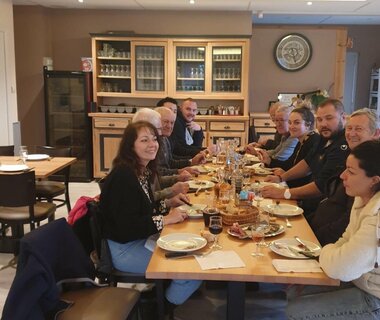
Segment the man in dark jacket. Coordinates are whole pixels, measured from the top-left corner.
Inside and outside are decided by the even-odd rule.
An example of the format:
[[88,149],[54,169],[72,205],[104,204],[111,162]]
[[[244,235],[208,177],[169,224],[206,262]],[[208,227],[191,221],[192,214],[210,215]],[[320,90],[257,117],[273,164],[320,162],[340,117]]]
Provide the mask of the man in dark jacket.
[[182,104],[179,109],[174,127],[173,132],[170,138],[173,148],[173,152],[178,155],[184,156],[188,156],[192,157],[196,155],[200,151],[204,149],[202,145],[204,137],[203,131],[199,124],[194,121],[195,116],[197,113],[197,105],[196,101],[188,97]]

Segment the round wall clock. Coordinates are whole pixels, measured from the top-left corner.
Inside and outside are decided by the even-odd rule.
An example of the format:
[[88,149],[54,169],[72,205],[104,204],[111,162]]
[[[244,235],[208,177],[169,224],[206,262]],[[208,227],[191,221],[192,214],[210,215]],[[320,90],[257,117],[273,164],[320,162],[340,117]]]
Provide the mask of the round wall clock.
[[312,48],[309,40],[305,37],[299,34],[290,34],[281,38],[277,43],[275,47],[274,53],[275,59],[278,65],[283,69],[289,71],[297,71],[305,67],[309,62],[311,58],[312,54]]

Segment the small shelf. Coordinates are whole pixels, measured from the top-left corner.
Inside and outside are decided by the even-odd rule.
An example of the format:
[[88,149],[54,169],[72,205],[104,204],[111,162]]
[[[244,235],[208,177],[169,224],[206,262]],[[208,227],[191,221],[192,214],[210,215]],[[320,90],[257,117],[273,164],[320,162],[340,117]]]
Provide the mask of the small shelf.
[[162,80],[165,78],[161,77],[136,77],[137,80]]
[[98,78],[104,78],[119,79],[131,79],[131,76],[116,76],[102,75],[98,75]]
[[241,62],[241,59],[214,59],[213,62]]
[[185,81],[189,80],[198,81],[202,81],[206,79],[202,78],[182,78],[178,77],[177,80],[187,80]]
[[161,61],[161,62],[165,60],[162,58],[137,58],[136,61]]
[[238,78],[215,78],[212,80],[217,81],[239,81],[242,79]]
[[131,60],[131,58],[129,57],[97,57],[97,59],[102,60]]
[[180,58],[176,60],[179,62],[205,62],[205,59],[186,59]]

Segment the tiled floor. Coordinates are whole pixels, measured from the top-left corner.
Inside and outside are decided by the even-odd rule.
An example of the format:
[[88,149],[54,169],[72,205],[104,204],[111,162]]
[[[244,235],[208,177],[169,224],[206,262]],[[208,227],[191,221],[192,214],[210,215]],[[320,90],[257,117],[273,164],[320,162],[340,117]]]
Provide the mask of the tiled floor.
[[[193,319],[202,320],[225,319],[226,305],[226,293],[225,288],[212,288],[203,286],[198,295],[197,294],[183,305],[179,307],[175,310],[175,318],[179,320],[188,320]],[[246,319],[276,319],[281,320],[287,318],[283,315],[283,311],[286,301],[283,293],[278,292],[272,293],[264,293],[253,290],[247,290],[246,297]],[[94,182],[90,183],[70,183],[70,190],[71,204],[73,206],[78,198],[83,195],[90,196],[98,195],[99,191],[98,185]],[[11,268],[7,268],[0,271],[0,312],[2,313],[3,306],[9,289],[15,274],[15,269]],[[5,265],[12,259],[13,255],[0,253],[0,265]],[[66,207],[62,207],[57,210],[56,218],[67,217],[67,212]]]

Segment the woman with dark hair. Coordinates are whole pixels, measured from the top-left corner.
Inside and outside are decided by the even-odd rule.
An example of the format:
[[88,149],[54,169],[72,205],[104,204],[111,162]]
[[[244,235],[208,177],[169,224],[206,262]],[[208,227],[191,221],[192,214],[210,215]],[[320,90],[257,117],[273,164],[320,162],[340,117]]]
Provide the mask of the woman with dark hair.
[[[288,170],[300,161],[305,158],[308,153],[318,144],[320,137],[314,130],[314,115],[308,106],[302,106],[292,110],[288,120],[290,137],[299,139],[298,142],[291,156],[286,160],[280,160],[269,157],[267,153],[261,153],[263,163],[272,168],[277,168],[273,173],[278,176]],[[311,175],[294,180],[287,181],[288,186],[292,188],[304,185],[310,182]]]
[[288,294],[289,302],[287,313],[289,319],[380,319],[380,271],[379,267],[380,255],[379,243],[380,237],[380,143],[377,139],[362,143],[353,149],[346,162],[346,170],[340,175],[347,194],[355,198],[350,217],[350,222],[342,236],[336,243],[327,245],[322,249],[319,259],[320,266],[329,277],[341,280],[342,284],[339,288],[329,287],[316,287],[306,286],[297,292],[302,294],[296,298]]
[[[157,129],[151,124],[144,121],[128,124],[124,132],[117,155],[113,162],[113,168],[104,183],[100,197],[100,207],[103,219],[104,234],[108,241],[114,266],[119,270],[126,272],[144,273],[150,260],[152,253],[145,245],[148,237],[161,231],[165,225],[181,222],[187,218],[187,214],[177,208],[171,209],[167,215],[160,214],[158,204],[155,203],[150,185],[156,175],[156,156],[159,146],[157,139],[158,135]],[[200,286],[201,281],[191,281],[173,280],[166,292],[166,297],[169,302],[175,305],[181,304]]]

